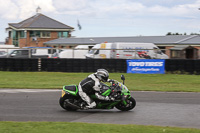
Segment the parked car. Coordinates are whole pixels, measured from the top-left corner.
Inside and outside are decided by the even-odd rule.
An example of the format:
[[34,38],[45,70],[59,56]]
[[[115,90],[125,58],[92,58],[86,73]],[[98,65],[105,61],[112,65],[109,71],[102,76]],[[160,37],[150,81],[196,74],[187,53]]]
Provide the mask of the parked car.
[[48,55],[33,55],[31,51],[27,49],[13,49],[15,50],[11,50],[8,54],[7,56],[7,54],[3,56],[0,57],[2,58],[48,58]]
[[34,54],[34,56],[37,55],[37,56],[40,55],[38,56],[43,55],[48,55],[48,57],[50,57],[55,53],[59,51],[58,49],[55,49],[51,47],[24,47],[22,48],[30,49],[33,56]]

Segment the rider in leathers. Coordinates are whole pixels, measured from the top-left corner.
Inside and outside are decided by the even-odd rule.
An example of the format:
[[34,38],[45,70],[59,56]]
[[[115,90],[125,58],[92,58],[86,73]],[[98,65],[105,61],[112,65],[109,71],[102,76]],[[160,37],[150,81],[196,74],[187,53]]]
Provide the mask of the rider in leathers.
[[109,78],[109,74],[107,70],[103,69],[98,69],[97,72],[90,75],[79,83],[79,94],[82,99],[89,105],[85,107],[88,108],[95,108],[96,106],[95,100],[94,102],[88,95],[93,94],[95,94],[98,99],[103,100],[114,100],[114,98],[112,97],[106,96],[102,96],[100,92],[101,85],[100,84],[101,81],[106,82],[108,82],[109,81],[108,76]]

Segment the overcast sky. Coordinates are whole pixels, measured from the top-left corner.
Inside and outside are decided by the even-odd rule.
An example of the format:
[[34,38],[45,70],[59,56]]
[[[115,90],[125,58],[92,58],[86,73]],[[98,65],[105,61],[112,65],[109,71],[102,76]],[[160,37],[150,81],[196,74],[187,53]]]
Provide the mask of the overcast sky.
[[[36,14],[36,8],[39,6],[42,10],[42,14],[52,18],[75,28],[75,30],[71,36],[84,37],[126,36],[161,36],[166,35],[166,33],[171,32],[188,33],[186,34],[195,33],[200,33],[200,10],[197,9],[200,8],[200,0],[0,0],[0,41],[5,41],[5,38],[8,36],[4,29],[8,27],[8,23],[17,23],[32,16]],[[77,26],[77,21],[78,19],[83,29],[79,30]]]

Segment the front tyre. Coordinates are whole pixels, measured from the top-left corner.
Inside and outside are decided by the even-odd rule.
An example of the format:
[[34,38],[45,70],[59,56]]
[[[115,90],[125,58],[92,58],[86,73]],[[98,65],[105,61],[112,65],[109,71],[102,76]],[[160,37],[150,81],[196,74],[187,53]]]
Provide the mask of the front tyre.
[[130,98],[126,100],[127,104],[128,105],[125,105],[121,102],[115,106],[116,108],[122,111],[128,111],[132,109],[136,106],[136,102],[134,98],[132,97],[130,97]]

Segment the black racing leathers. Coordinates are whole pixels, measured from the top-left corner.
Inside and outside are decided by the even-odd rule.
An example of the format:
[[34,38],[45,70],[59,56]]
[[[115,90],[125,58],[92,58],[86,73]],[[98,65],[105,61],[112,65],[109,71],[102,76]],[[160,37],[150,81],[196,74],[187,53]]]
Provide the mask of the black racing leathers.
[[95,94],[95,89],[94,91],[93,86],[95,86],[95,81],[91,79],[93,78],[88,77],[86,78],[80,82],[80,86],[81,84],[82,89],[86,94],[90,95],[91,94]]
[[86,78],[80,82],[79,87],[79,94],[84,101],[86,101],[86,102],[89,106],[87,107],[92,108],[93,108],[97,105],[96,104],[88,95],[95,94],[98,99],[103,100],[109,100],[109,98],[107,95],[106,97],[101,95],[100,93],[100,89],[101,87],[99,79],[94,75],[96,74],[92,74],[90,75]]

